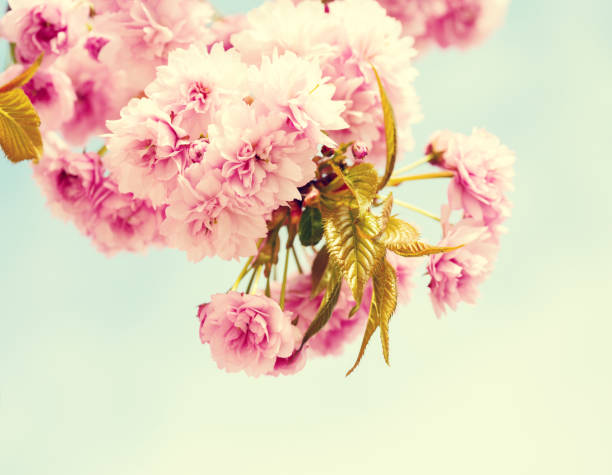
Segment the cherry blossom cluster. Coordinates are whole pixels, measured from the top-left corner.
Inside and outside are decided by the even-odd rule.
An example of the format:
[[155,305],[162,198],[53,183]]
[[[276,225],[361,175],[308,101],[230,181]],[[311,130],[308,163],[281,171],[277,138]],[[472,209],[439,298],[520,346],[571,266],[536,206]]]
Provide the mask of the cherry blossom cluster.
[[[70,221],[104,253],[140,252],[153,245],[182,249],[190,260],[249,258],[232,291],[214,295],[197,309],[201,337],[219,368],[252,376],[293,374],[303,369],[310,358],[341,354],[345,346],[364,333],[373,307],[374,283],[366,282],[361,299],[345,281],[338,289],[324,326],[310,335],[330,297],[313,276],[322,247],[299,234],[303,246],[298,253],[293,243],[307,218],[344,172],[365,163],[377,168],[391,187],[416,179],[449,177],[448,202],[442,206],[440,251],[425,258],[404,257],[384,248],[382,260],[392,265],[399,303],[409,302],[418,266],[425,264],[432,304],[438,317],[461,302],[474,303],[481,283],[490,275],[511,206],[507,194],[512,188],[514,154],[489,132],[476,128],[470,136],[444,131],[433,134],[423,159],[392,174],[390,155],[401,157],[415,147],[411,127],[421,119],[421,109],[413,84],[417,74],[412,62],[429,45],[468,47],[483,40],[502,20],[507,0],[271,0],[243,15],[218,18],[208,1],[197,0],[94,0],[91,4],[77,0],[9,0],[11,9],[0,21],[0,34],[12,44],[14,63],[0,77],[1,85],[23,72],[43,54],[42,65],[23,89],[40,116],[45,153],[33,173],[55,214]],[[281,281],[271,282],[279,264],[281,230],[286,234],[286,258]],[[401,174],[427,162],[434,172],[415,177]],[[392,200],[377,188],[372,206],[383,207]],[[104,146],[94,152],[83,148],[95,137],[104,139]],[[289,254],[295,257],[297,272],[287,275]],[[247,291],[238,291],[239,283],[251,273]],[[262,272],[267,280],[266,291],[257,289]],[[389,118],[393,119],[393,145],[390,140]],[[352,188],[350,180],[337,190]]]

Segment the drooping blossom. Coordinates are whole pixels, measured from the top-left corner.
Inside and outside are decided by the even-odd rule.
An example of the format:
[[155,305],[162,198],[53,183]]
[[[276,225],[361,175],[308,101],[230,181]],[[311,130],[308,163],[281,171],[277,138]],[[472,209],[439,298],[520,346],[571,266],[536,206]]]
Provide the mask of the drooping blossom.
[[178,49],[169,54],[167,66],[163,66],[158,69],[156,78],[145,90],[147,96],[156,102],[161,109],[176,118],[175,123],[184,128],[190,136],[196,138],[207,134],[207,130],[215,114],[228,103],[241,100],[249,94],[247,86],[247,65],[242,62],[238,53],[234,51],[225,51],[221,43],[215,44],[209,53],[205,47],[199,43],[186,49]]
[[[41,130],[56,130],[73,116],[76,97],[70,78],[63,72],[53,67],[39,69],[30,81],[24,85],[23,89],[35,108],[41,120]],[[0,85],[5,83],[22,73],[27,68],[19,63],[11,66],[0,75]]]
[[155,207],[168,203],[169,194],[177,187],[177,176],[185,167],[185,154],[179,151],[179,140],[186,134],[183,130],[173,125],[170,116],[160,109],[158,105],[149,98],[133,99],[121,110],[121,119],[106,122],[111,134],[108,143],[108,152],[104,158],[104,162],[117,181],[120,191],[133,193],[136,197],[150,200]]
[[412,46],[414,41],[409,37],[401,37],[401,25],[394,19],[387,16],[385,10],[373,0],[338,0],[330,4],[330,13],[326,13],[320,2],[306,1],[296,5],[290,0],[280,0],[275,2],[268,2],[247,14],[248,25],[243,31],[232,36],[232,42],[246,61],[259,66],[263,57],[271,57],[276,49],[280,53],[291,51],[301,57],[319,63],[323,74],[335,87],[334,100],[344,101],[346,108],[342,117],[349,127],[331,132],[330,137],[337,142],[363,141],[370,151],[368,160],[378,164],[384,163],[386,147],[384,136],[384,126],[379,89],[372,66],[376,68],[394,108],[399,134],[401,151],[409,150],[413,145],[410,125],[420,119],[420,109],[416,95],[412,86],[416,73],[410,63],[416,53]]
[[175,0],[128,0],[121,2],[101,2],[101,13],[93,18],[93,29],[96,34],[109,39],[109,44],[105,46],[100,55],[101,61],[129,71],[133,89],[142,91],[155,75],[155,68],[166,63],[169,53],[176,48],[186,48],[193,44],[201,43],[208,44],[213,38],[210,26],[215,11],[207,1],[199,0],[191,0],[181,1],[179,6]]
[[135,198],[132,194],[119,192],[117,185],[110,178],[106,178],[92,198],[92,209],[94,217],[87,229],[88,234],[98,249],[110,257],[120,251],[137,252],[143,252],[152,245],[163,245],[164,241],[159,232],[160,227],[163,217],[163,210],[153,208],[150,202]]
[[94,60],[84,48],[74,48],[66,55],[61,57],[55,64],[58,69],[66,74],[71,80],[76,97],[72,119],[64,123],[61,129],[62,134],[71,144],[79,146],[84,144],[92,137],[107,132],[106,121],[118,118],[121,108],[126,104],[130,97],[130,93],[124,86],[129,80],[125,72]]
[[449,186],[448,195],[450,205],[453,210],[462,210],[465,218],[473,218],[487,226],[496,234],[498,226],[510,215],[511,204],[506,195],[507,192],[512,190],[513,164],[516,156],[507,147],[501,144],[498,138],[482,129],[475,129],[470,136],[445,131],[434,134],[427,150],[440,155],[433,163],[447,170],[455,171],[455,175]]
[[447,206],[442,212],[443,237],[438,246],[446,247],[463,246],[458,249],[445,253],[430,256],[427,272],[431,279],[429,285],[431,301],[438,319],[445,313],[448,306],[455,311],[460,301],[475,305],[479,292],[478,287],[491,273],[499,248],[488,227],[473,219],[466,218],[453,225],[448,222],[450,211]]
[[49,64],[59,56],[65,54],[87,31],[87,21],[89,14],[89,7],[86,2],[80,2],[76,0],[9,0],[10,11],[5,14],[0,21],[0,35],[9,41],[15,43],[15,55],[19,62],[29,64],[36,60],[40,54],[44,53],[44,64]]
[[212,356],[219,368],[232,372],[244,371],[247,375],[256,377],[272,372],[278,358],[289,358],[299,341],[299,332],[291,323],[292,313],[282,311],[277,302],[265,296],[245,294],[233,291],[226,294],[212,295],[210,303],[200,306],[198,314],[200,321],[200,338],[202,343],[209,344]]
[[189,259],[197,262],[205,257],[218,256],[226,260],[253,255],[256,251],[256,240],[265,236],[267,229],[263,215],[243,211],[248,208],[248,204],[239,202],[239,198],[227,193],[225,181],[219,170],[211,168],[204,162],[191,165],[185,172],[177,177],[177,187],[170,196],[169,205],[165,211],[166,217],[161,226],[161,231],[170,246],[186,251]]
[[46,196],[49,208],[61,219],[73,221],[80,229],[85,231],[93,216],[91,198],[104,180],[103,171],[99,157],[94,153],[83,153],[73,152],[58,134],[51,132],[45,135],[44,154],[39,163],[33,166],[34,177]]
[[74,152],[56,133],[49,133],[44,136],[44,154],[39,163],[34,165],[34,176],[47,198],[49,206],[54,213],[63,219],[72,221],[81,232],[90,238],[101,252],[112,255],[120,251],[141,252],[149,246],[164,243],[158,232],[163,216],[163,210],[154,210],[149,202],[136,199],[130,194],[120,194],[112,177],[108,175],[97,152],[84,153]]

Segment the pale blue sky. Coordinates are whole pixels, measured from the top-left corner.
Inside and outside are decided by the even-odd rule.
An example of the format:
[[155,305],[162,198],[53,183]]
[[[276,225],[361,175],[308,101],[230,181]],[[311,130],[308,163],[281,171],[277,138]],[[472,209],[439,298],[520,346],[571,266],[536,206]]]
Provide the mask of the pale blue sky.
[[[123,255],[108,260],[72,227],[51,216],[27,166],[0,161],[0,445],[0,473],[9,475],[204,474],[406,474],[431,475],[612,474],[612,396],[610,323],[612,201],[609,182],[612,175],[610,117],[612,105],[612,4],[605,0],[574,2],[513,0],[506,25],[483,46],[468,52],[434,51],[419,61],[417,86],[426,119],[414,129],[420,150],[433,130],[445,127],[468,133],[474,125],[487,127],[518,153],[514,213],[494,275],[483,287],[479,306],[466,306],[438,322],[428,302],[425,278],[419,280],[412,304],[399,310],[391,325],[391,368],[386,368],[376,345],[371,345],[359,370],[348,379],[343,376],[357,353],[358,341],[343,357],[312,361],[300,375],[290,378],[256,380],[220,372],[197,337],[196,306],[214,292],[224,291],[239,267],[215,259],[191,265],[180,252],[159,249],[145,256]],[[443,202],[442,184],[406,186],[400,197],[434,211]],[[433,240],[437,229],[406,211]],[[232,12],[261,3],[233,0]]]

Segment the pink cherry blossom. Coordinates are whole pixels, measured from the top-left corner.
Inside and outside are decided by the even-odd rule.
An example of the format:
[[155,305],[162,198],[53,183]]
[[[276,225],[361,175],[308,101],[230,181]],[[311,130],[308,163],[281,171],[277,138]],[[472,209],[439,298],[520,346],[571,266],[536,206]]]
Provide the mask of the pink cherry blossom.
[[102,252],[110,256],[120,251],[143,252],[150,246],[165,244],[159,233],[160,225],[163,218],[163,210],[155,210],[149,202],[135,198],[132,194],[120,193],[117,186],[110,178],[106,178],[101,186],[92,197],[92,209],[95,215],[87,230],[97,248]]
[[84,48],[74,48],[55,63],[56,67],[70,78],[76,97],[72,119],[63,124],[61,131],[65,138],[74,145],[83,145],[92,137],[106,132],[106,121],[118,118],[120,110],[127,102],[130,97],[130,93],[124,86],[128,80],[125,71],[118,70],[94,60]]
[[455,171],[455,175],[449,186],[448,195],[451,208],[457,210],[463,210],[464,216],[473,218],[492,228],[504,221],[510,214],[511,205],[505,193],[512,190],[513,164],[516,157],[507,147],[501,144],[498,138],[482,129],[474,129],[472,136],[442,132],[435,134],[429,147],[433,152],[441,154],[440,160],[433,162],[446,169]]
[[232,50],[226,52],[220,42],[212,47],[210,53],[202,46],[193,45],[187,49],[178,49],[170,53],[167,66],[162,66],[158,70],[156,79],[146,89],[147,96],[154,100],[163,110],[176,118],[176,123],[182,127],[194,138],[207,134],[207,129],[215,113],[225,104],[234,100],[241,100],[248,95],[247,82],[247,66],[242,62],[238,53]]
[[281,113],[271,113],[264,116],[258,115],[255,107],[240,101],[228,107],[218,116],[218,126],[211,126],[209,130],[210,146],[207,152],[207,163],[219,170],[232,194],[249,199],[249,208],[256,207],[261,214],[269,213],[280,206],[300,197],[299,188],[315,177],[315,166],[312,160],[317,152],[317,146],[291,127],[288,132],[286,125],[286,117]]
[[452,46],[463,48],[474,46],[486,38],[503,21],[509,0],[377,0],[386,9],[389,15],[397,19],[402,23],[404,34],[415,37],[418,51],[423,50],[433,43],[444,48]]
[[91,218],[92,212],[91,197],[104,180],[102,165],[97,154],[73,152],[68,145],[56,134],[51,132],[45,135],[44,148],[44,155],[38,164],[33,165],[34,177],[47,198],[49,207],[61,219],[74,221],[79,228],[84,229]]
[[[63,72],[52,67],[39,69],[30,81],[24,85],[23,89],[35,108],[41,120],[41,130],[58,130],[62,124],[71,119],[74,113],[74,107],[76,100],[76,95],[69,77]],[[27,68],[19,63],[11,66],[0,75],[0,84],[4,84],[24,71]]]
[[462,301],[474,305],[479,294],[478,287],[490,274],[498,251],[498,246],[492,236],[489,229],[474,219],[463,219],[453,226],[447,222],[449,210],[443,212],[444,235],[438,246],[450,247],[463,245],[463,247],[447,253],[430,256],[427,272],[431,278],[429,285],[431,299],[436,315],[440,318],[446,311],[446,307],[456,310],[458,303]]
[[161,226],[161,231],[170,246],[186,251],[189,259],[193,261],[199,261],[205,257],[218,256],[224,259],[231,259],[253,255],[256,251],[256,240],[265,236],[267,229],[263,215],[248,213],[242,210],[248,208],[247,204],[236,202],[235,198],[226,192],[223,178],[219,170],[209,168],[206,163],[202,162],[191,165],[183,175],[178,176],[178,185],[170,197],[165,219]]
[[259,295],[250,295],[232,291],[226,294],[212,295],[210,303],[200,306],[199,310],[200,326],[200,338],[202,343],[209,344],[212,356],[219,368],[231,372],[245,371],[247,375],[256,377],[272,372],[278,358],[288,358],[293,352],[299,340],[299,332],[291,323],[291,314],[282,311],[277,302],[267,297]]
[[87,21],[89,14],[89,8],[86,3],[73,0],[9,0],[11,10],[4,15],[0,21],[0,35],[9,41],[16,43],[15,54],[19,61],[27,64],[33,62],[43,52],[45,64],[49,64],[59,56],[65,54],[87,31]]
[[462,48],[466,48],[480,43],[496,28],[500,25],[505,15],[509,0],[446,0],[447,10],[441,15],[428,19],[425,36],[428,40],[432,40],[442,47],[456,46]]
[[259,66],[253,66],[249,69],[250,91],[258,106],[262,105],[272,112],[281,111],[296,130],[304,134],[315,144],[336,145],[323,131],[346,129],[348,125],[341,117],[345,107],[344,101],[333,100],[336,86],[329,83],[328,78],[324,78],[319,65],[313,61],[306,61],[289,50],[281,55],[275,50],[272,55],[263,57]]
[[184,155],[179,151],[179,139],[185,135],[184,131],[174,126],[169,115],[162,111],[153,100],[145,98],[143,99],[132,99],[121,112],[121,119],[114,121],[109,121],[107,125],[111,132],[107,153],[104,158],[104,162],[117,181],[121,193],[131,192],[138,198],[149,199],[155,207],[168,203],[169,194],[177,187],[177,176],[185,168]]
[[412,58],[416,55],[411,37],[401,37],[401,25],[373,0],[336,0],[330,6],[330,14],[326,13],[321,4],[309,1],[295,5],[289,0],[281,0],[274,2],[268,2],[247,14],[248,25],[243,31],[232,36],[232,40],[246,61],[259,66],[262,56],[272,56],[276,49],[281,54],[288,50],[302,58],[319,62],[323,74],[335,87],[334,100],[343,101],[347,107],[341,117],[349,126],[343,129],[332,131],[329,136],[337,143],[362,140],[370,151],[368,160],[378,164],[384,164],[386,150],[382,109],[379,90],[372,66],[376,68],[395,110],[401,152],[408,150],[413,146],[411,125],[419,120],[421,116],[417,97],[412,86],[416,73],[411,64]]
[[209,43],[214,38],[209,26],[215,13],[208,2],[200,0],[186,0],[181,2],[179,9],[175,0],[127,0],[123,2],[103,2],[103,13],[94,18],[93,27],[96,34],[110,39],[110,43],[102,50],[100,57],[103,62],[117,65],[122,69],[129,70],[135,88],[142,90],[155,77],[155,68],[165,64],[169,53],[176,48],[185,48],[196,43]]

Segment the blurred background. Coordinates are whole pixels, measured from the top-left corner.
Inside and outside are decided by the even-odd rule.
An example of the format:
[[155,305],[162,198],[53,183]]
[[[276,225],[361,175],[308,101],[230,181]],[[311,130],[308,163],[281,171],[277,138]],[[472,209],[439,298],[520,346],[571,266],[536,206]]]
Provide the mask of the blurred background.
[[[495,273],[483,287],[480,302],[437,321],[430,306],[425,277],[419,277],[411,305],[400,309],[391,324],[391,368],[385,367],[377,342],[370,346],[358,371],[349,378],[343,377],[358,352],[359,340],[341,357],[312,360],[297,377],[252,379],[219,371],[197,336],[196,305],[229,286],[240,265],[212,259],[193,265],[178,251],[162,250],[107,259],[71,226],[52,217],[31,177],[30,165],[0,161],[0,473],[8,475],[197,474],[467,474],[471,475],[612,474],[612,313],[610,309],[612,255],[610,248],[612,201],[609,182],[612,175],[610,112],[612,105],[612,3],[605,0],[574,2],[513,0],[505,25],[480,47],[466,52],[433,50],[416,63],[421,75],[416,83],[426,119],[414,128],[418,148],[405,163],[418,157],[431,132],[442,127],[466,133],[478,125],[496,134],[517,153],[515,207]],[[444,198],[444,184],[405,185],[399,197],[436,212]],[[261,2],[213,1],[223,13],[243,11]],[[418,216],[405,211],[434,242],[440,232]]]

